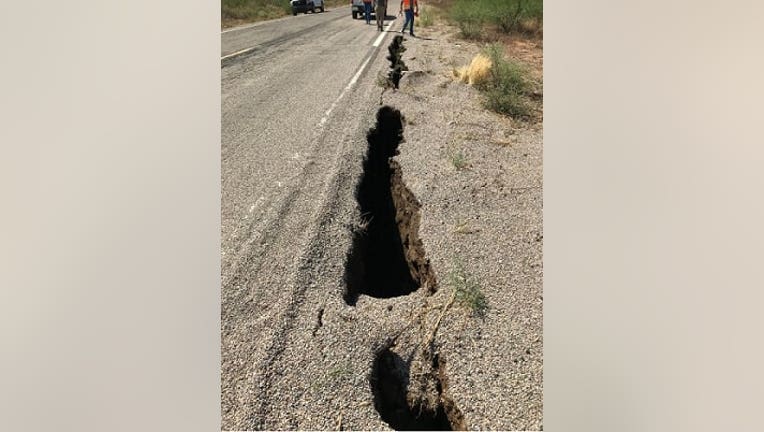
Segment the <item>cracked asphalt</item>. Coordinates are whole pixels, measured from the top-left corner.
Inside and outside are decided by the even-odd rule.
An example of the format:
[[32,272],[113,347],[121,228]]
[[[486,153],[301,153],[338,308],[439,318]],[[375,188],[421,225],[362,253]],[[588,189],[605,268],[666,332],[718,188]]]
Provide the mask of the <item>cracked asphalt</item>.
[[[356,216],[352,193],[366,145],[365,132],[372,124],[378,96],[375,71],[384,69],[385,42],[381,44],[382,56],[373,45],[380,33],[363,21],[351,19],[349,7],[316,14],[301,15],[222,32],[222,57],[244,50],[250,51],[221,61],[222,73],[222,241],[222,428],[226,430],[243,429],[323,428],[334,424],[336,412],[308,414],[299,407],[308,402],[300,387],[316,381],[336,363],[292,351],[295,344],[303,351],[312,343],[319,305],[341,287],[343,263],[350,239],[349,229]],[[347,87],[368,58],[368,65],[351,88]],[[331,323],[336,317],[330,309],[323,320]],[[313,362],[309,365],[294,366],[294,361]]]

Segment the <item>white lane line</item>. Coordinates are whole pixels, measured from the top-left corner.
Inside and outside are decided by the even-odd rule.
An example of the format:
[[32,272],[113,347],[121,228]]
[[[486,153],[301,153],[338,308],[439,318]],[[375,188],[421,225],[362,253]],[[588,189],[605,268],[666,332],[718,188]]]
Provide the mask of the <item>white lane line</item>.
[[323,126],[326,122],[331,113],[336,107],[340,101],[345,95],[352,87],[357,81],[371,59],[373,55],[369,55],[360,67],[356,73],[348,84],[343,90],[336,100],[334,101],[330,107],[325,113],[320,122],[319,126]]
[[221,61],[231,57],[239,55],[247,52],[252,51],[258,47],[251,47],[233,53],[225,56],[221,57]]
[[[372,51],[361,65],[350,81],[338,97],[332,104],[321,119],[319,125],[321,128],[327,122],[330,115],[348,91],[355,85],[371,59],[373,55],[374,51]],[[373,44],[373,47],[378,47],[395,21],[394,20],[389,23],[385,29],[377,38]]]
[[384,30],[377,38],[373,44],[374,47],[378,47],[386,35],[386,34],[392,26],[395,21],[396,20],[392,20],[387,26]]
[[252,24],[254,25],[247,25],[245,26],[232,28],[221,31],[221,34],[223,34],[234,31],[242,30],[254,27],[257,24]]
[[[319,125],[322,126],[327,122],[330,115],[345,95],[355,84],[358,80],[373,56],[373,50],[361,65],[353,77],[338,97],[332,104],[321,119]],[[372,46],[375,48],[379,47],[382,41],[396,20],[392,20],[387,26],[381,34],[377,37]],[[221,57],[221,61],[231,57],[239,55],[253,50],[258,47],[250,47],[225,56]]]
[[[373,47],[379,47],[379,46],[389,30],[392,26],[396,20],[394,20],[389,23],[385,29],[377,38],[373,43]],[[254,47],[246,48],[230,54],[221,57],[221,61],[226,59],[232,57],[252,51],[258,47],[256,46]],[[237,29],[233,29],[222,32],[224,33],[228,31],[232,31],[242,29],[237,27]]]

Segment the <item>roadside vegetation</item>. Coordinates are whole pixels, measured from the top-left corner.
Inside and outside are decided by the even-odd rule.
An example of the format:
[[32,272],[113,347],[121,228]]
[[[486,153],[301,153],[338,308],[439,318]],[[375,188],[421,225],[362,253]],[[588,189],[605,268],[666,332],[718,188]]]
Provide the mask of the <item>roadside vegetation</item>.
[[[221,0],[221,9],[222,27],[231,27],[237,25],[253,22],[274,19],[293,14],[291,13],[291,5],[289,0]],[[325,8],[333,8],[350,5],[348,0],[325,0]]]
[[501,44],[491,44],[484,50],[490,60],[491,64],[486,77],[475,85],[485,96],[484,104],[488,109],[517,118],[528,118],[532,112],[531,101],[534,91],[534,85],[529,78],[527,69],[519,63],[506,57]]
[[517,32],[533,34],[541,32],[543,20],[543,0],[456,0],[450,5],[449,16],[459,27],[463,36],[468,39],[483,40],[490,37],[492,32],[508,34]]
[[474,57],[470,64],[453,71],[454,78],[473,86],[482,92],[484,96],[484,106],[490,110],[516,118],[530,118],[533,113],[533,99],[535,95],[539,94],[536,90],[537,85],[531,78],[527,67],[521,63],[507,57],[504,52],[504,46],[500,43],[494,43],[486,46],[483,51]]
[[433,25],[434,21],[434,12],[432,8],[426,5],[422,5],[420,9],[418,17],[415,24],[417,26],[425,27],[429,27]]
[[536,117],[540,103],[542,92],[540,64],[532,66],[506,54],[513,52],[511,46],[519,41],[528,42],[532,45],[540,45],[543,32],[543,0],[431,0],[420,15],[420,21],[425,21],[431,26],[433,21],[439,21],[456,26],[461,37],[484,44],[482,52],[472,59],[470,64],[452,69],[454,78],[475,87],[483,94],[485,107],[496,112],[518,119],[530,120]]
[[291,8],[289,0],[221,0],[221,9],[223,24],[229,23],[233,25],[240,23],[259,21],[277,18],[291,13]]
[[459,150],[453,150],[449,152],[449,160],[456,170],[460,171],[466,169],[468,165],[466,158],[463,153]]
[[472,275],[468,273],[463,263],[457,259],[454,263],[451,271],[449,274],[449,280],[450,284],[454,290],[454,299],[456,303],[470,310],[473,316],[480,317],[484,317],[488,308],[488,303],[486,298],[482,291],[479,283]]
[[470,166],[465,155],[465,154],[452,143],[447,146],[445,153],[450,163],[457,171],[461,171],[466,169]]

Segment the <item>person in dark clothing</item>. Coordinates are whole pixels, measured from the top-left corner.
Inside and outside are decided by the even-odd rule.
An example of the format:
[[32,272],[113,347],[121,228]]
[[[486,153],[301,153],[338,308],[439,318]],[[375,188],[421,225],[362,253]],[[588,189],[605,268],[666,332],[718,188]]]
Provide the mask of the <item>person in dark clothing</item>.
[[365,17],[367,25],[370,24],[371,19],[372,5],[372,1],[374,0],[363,0],[365,11]]
[[378,31],[383,31],[385,17],[386,15],[387,4],[387,0],[377,0],[376,3],[375,13]]

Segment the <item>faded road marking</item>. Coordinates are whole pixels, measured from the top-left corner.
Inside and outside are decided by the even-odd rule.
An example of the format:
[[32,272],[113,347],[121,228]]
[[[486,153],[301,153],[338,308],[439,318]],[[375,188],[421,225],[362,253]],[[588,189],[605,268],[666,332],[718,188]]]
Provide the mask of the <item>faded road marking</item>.
[[389,30],[392,26],[395,21],[396,20],[392,20],[387,26],[384,30],[377,38],[373,44],[374,47],[378,47],[384,38],[384,37]]
[[[361,65],[346,87],[343,90],[336,100],[332,104],[321,119],[319,126],[322,127],[328,120],[328,118],[340,101],[358,80],[360,76],[363,72],[371,59],[375,50],[373,50],[369,54],[366,59]],[[377,48],[387,34],[394,22],[395,21],[391,21],[386,28],[377,38],[373,44],[373,48]]]

